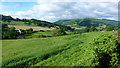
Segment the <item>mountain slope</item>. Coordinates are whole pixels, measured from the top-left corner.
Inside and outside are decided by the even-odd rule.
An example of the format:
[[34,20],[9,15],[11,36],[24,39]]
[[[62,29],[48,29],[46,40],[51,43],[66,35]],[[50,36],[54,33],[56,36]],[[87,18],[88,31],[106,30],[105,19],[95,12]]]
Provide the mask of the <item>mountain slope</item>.
[[82,27],[83,26],[88,27],[93,26],[97,27],[102,26],[104,25],[109,26],[117,27],[118,24],[117,21],[115,21],[104,19],[99,19],[89,18],[85,18],[83,19],[71,19],[65,20],[61,20],[54,22],[56,24],[69,26],[74,27]]

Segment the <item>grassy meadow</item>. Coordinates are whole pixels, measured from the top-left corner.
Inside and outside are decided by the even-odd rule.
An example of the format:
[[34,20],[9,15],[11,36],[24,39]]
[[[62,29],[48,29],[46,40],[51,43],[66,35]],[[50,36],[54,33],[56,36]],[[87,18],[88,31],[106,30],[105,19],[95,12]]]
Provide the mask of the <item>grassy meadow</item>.
[[97,37],[101,35],[108,34],[106,35],[110,35],[113,33],[109,32],[91,32],[87,33],[77,34],[61,36],[56,37],[42,38],[22,39],[4,40],[2,42],[3,46],[3,66],[17,66],[21,65],[34,66],[94,66],[93,60],[95,59],[95,55],[94,47],[96,46],[91,45],[91,42],[95,42],[93,40]]

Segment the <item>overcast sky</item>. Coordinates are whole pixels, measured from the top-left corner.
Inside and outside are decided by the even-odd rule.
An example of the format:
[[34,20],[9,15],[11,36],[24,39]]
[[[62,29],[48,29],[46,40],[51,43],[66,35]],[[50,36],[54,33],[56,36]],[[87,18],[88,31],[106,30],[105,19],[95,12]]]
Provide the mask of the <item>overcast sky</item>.
[[95,18],[106,19],[117,20],[118,14],[118,0],[103,0],[99,1],[91,0],[92,1],[88,0],[68,0],[70,1],[66,0],[62,1],[54,0],[28,0],[30,1],[26,0],[18,0],[20,1],[14,0],[2,0],[2,4],[1,2],[0,7],[2,10],[1,12],[0,10],[0,14],[9,15],[10,15],[15,18],[17,17],[18,18],[29,18],[29,19],[33,18],[41,20],[44,20],[52,22],[62,19],[66,19],[81,18]]

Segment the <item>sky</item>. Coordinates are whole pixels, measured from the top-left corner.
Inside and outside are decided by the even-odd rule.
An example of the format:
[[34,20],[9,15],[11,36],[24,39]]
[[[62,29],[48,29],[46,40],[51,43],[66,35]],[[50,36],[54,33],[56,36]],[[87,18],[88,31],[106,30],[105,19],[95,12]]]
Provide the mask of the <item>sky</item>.
[[83,18],[93,18],[104,19],[117,20],[118,18],[118,0],[102,0],[98,1],[92,0],[68,0],[70,1],[66,0],[62,1],[63,0],[18,0],[20,1],[16,0],[1,0],[2,2],[0,4],[0,10],[1,8],[0,14],[7,15],[9,15],[13,17],[13,18],[17,18],[24,19],[22,18],[30,19],[34,18],[35,19],[43,20],[47,21],[54,22],[61,19],[66,19]]

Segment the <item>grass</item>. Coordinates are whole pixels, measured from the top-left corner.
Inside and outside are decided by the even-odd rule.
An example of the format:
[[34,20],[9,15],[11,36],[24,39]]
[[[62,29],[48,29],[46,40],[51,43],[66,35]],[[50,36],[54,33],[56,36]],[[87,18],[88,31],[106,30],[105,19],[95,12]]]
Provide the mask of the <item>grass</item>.
[[[53,31],[47,30],[46,31],[42,31],[34,32],[35,33],[25,35],[26,38],[42,38],[45,37],[43,38],[47,37],[45,38],[49,37],[53,37],[52,32]],[[67,35],[74,34],[73,32],[67,31],[66,32]]]
[[19,21],[15,22],[17,21],[11,21],[10,23],[8,22],[4,22],[2,21],[3,24],[14,25],[25,25],[24,22]]
[[88,33],[78,34],[72,35],[60,36],[56,37],[44,38],[25,39],[11,40],[3,40],[3,55],[2,53],[3,59],[3,66],[17,66],[23,64],[21,65],[40,66],[91,66],[93,65],[92,62],[95,56],[94,53],[93,49],[92,51],[93,46],[89,44],[91,43],[89,42],[93,42],[93,39],[98,36],[102,34],[112,34],[109,32],[92,32]]
[[47,37],[51,37],[52,36],[52,32],[50,31],[39,32],[41,31],[37,32],[34,33],[30,34],[29,34],[24,37],[29,38],[36,38]]

